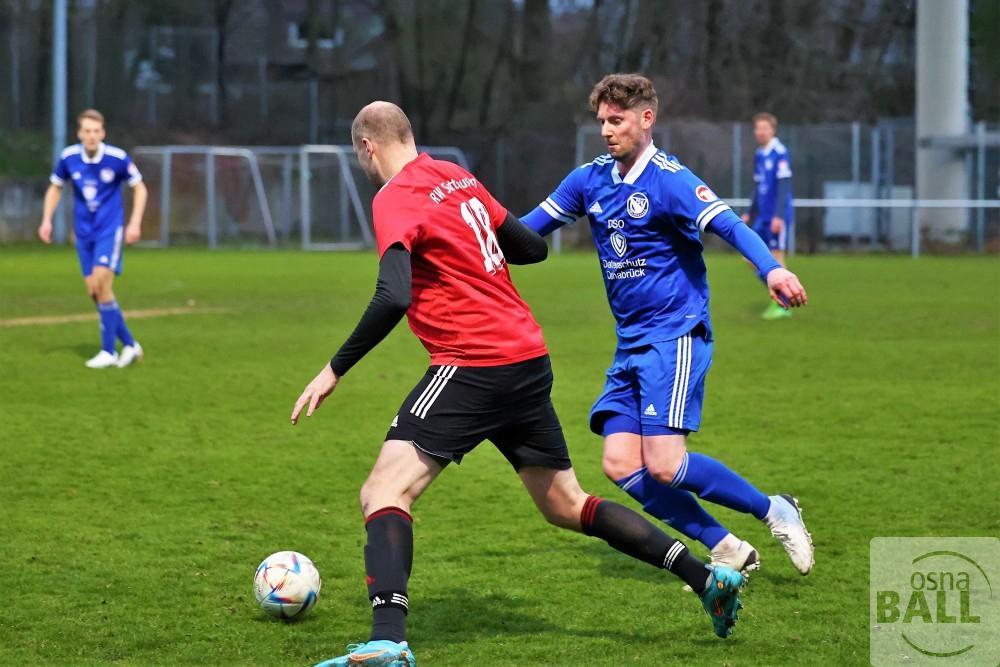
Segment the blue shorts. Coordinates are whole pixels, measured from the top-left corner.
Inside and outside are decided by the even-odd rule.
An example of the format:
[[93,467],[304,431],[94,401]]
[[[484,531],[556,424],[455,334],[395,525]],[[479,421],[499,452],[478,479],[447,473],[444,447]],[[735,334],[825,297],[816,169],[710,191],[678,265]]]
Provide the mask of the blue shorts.
[[753,229],[757,234],[772,251],[787,251],[789,234],[792,233],[793,223],[786,219],[780,234],[773,234],[771,231],[771,219],[766,220],[760,219],[754,224]]
[[76,248],[83,276],[87,277],[92,273],[95,266],[102,266],[113,270],[116,275],[120,275],[122,271],[122,251],[124,232],[124,226],[119,226],[114,231],[95,238],[86,240],[76,238]]
[[676,339],[631,349],[617,349],[612,365],[608,370],[604,390],[591,409],[590,426],[593,432],[603,436],[603,424],[613,415],[623,415],[639,422],[643,435],[683,434],[699,430],[706,375],[711,365],[713,344],[707,337],[704,326],[698,326],[695,330]]

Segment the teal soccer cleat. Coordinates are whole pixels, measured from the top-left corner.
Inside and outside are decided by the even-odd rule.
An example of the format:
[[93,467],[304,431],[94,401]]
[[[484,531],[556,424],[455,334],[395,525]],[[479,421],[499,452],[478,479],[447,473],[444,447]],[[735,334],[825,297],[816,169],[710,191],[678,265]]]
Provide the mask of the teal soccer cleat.
[[344,667],[355,666],[378,667],[415,667],[416,663],[413,653],[406,642],[397,643],[387,640],[374,640],[360,644],[352,644],[348,646],[348,654],[319,663],[314,667]]
[[716,635],[723,639],[729,636],[738,619],[738,610],[743,607],[739,595],[747,581],[746,577],[733,569],[723,566],[713,566],[711,570],[707,586],[701,597],[703,605],[711,617]]

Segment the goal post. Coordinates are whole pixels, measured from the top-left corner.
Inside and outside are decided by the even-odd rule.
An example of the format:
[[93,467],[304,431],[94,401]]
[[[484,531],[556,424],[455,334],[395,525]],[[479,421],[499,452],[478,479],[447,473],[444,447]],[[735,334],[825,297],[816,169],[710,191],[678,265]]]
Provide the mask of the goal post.
[[[293,146],[141,146],[131,151],[151,190],[147,221],[147,244],[165,247],[177,243],[203,243],[212,249],[222,245],[247,245],[275,247],[300,247],[306,250],[357,250],[375,247],[371,221],[371,201],[376,191],[358,165],[351,145],[309,145]],[[449,146],[421,146],[418,150],[468,168],[468,161],[462,149]]]

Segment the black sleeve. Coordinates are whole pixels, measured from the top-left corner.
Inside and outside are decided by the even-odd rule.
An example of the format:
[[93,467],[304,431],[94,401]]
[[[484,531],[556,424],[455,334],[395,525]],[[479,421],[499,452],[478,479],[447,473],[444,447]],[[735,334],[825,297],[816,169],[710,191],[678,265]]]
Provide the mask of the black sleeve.
[[367,308],[353,332],[330,362],[331,369],[338,377],[342,376],[364,356],[388,335],[405,314],[411,304],[411,290],[412,280],[410,255],[401,244],[394,244],[384,254],[381,261],[375,292]]
[[548,251],[548,247],[545,241],[539,234],[508,212],[508,216],[497,230],[497,239],[505,258],[508,263],[518,265],[538,263],[546,259]]

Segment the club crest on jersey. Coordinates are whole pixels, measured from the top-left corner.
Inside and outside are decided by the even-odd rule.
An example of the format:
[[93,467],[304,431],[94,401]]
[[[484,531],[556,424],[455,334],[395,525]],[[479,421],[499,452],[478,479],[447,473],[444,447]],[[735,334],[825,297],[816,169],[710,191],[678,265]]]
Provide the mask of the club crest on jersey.
[[610,234],[610,239],[612,247],[619,257],[623,257],[627,250],[627,241],[624,235],[617,231]]
[[103,168],[100,172],[100,176],[101,180],[105,183],[111,183],[114,179],[114,171],[109,168]]
[[717,200],[718,198],[712,190],[705,185],[700,185],[695,189],[695,193],[698,199],[704,202],[709,203]]
[[627,200],[627,214],[634,219],[642,218],[648,213],[649,207],[649,201],[647,197],[644,193],[634,193]]

